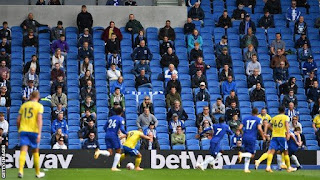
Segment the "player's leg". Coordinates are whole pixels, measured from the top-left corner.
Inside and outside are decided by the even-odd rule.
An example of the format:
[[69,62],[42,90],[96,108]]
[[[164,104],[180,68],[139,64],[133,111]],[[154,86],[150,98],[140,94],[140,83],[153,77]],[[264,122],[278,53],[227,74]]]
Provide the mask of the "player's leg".
[[270,152],[269,153],[269,149],[267,152],[262,154],[260,158],[257,160],[255,160],[255,169],[257,170],[261,162],[262,162],[267,159]]
[[248,140],[244,141],[245,149],[246,152],[245,153],[241,153],[241,155],[244,159],[245,157],[244,168],[244,172],[249,173],[250,173],[249,167],[251,158],[253,158],[255,153],[255,147],[256,143],[255,139],[254,141],[246,141]]
[[36,176],[37,178],[41,178],[45,176],[45,173],[44,172],[40,172],[40,164],[39,147],[39,143],[38,145],[37,140],[38,134],[36,133],[30,133],[30,139],[31,143],[30,146],[32,149],[33,156],[34,160],[34,164]]
[[106,144],[107,150],[103,150],[97,149],[95,151],[94,158],[97,159],[98,159],[98,158],[100,155],[107,156],[107,157],[113,154],[112,149],[112,141],[111,143],[109,138],[105,138],[105,142]]
[[217,145],[217,143],[210,143],[210,147],[209,149],[211,156],[205,159],[202,163],[198,164],[197,164],[195,168],[198,169],[202,170],[203,171],[205,170],[210,162],[214,162],[214,160],[219,152],[216,147]]
[[298,159],[294,153],[290,154],[290,151],[289,154],[290,158],[295,165],[296,165],[297,169],[297,170],[302,168],[300,164]]
[[292,172],[297,170],[296,168],[292,168],[290,163],[290,159],[288,151],[288,146],[286,138],[282,138],[281,140],[280,138],[281,142],[279,144],[279,148],[282,152],[283,150],[285,163],[287,167],[287,172]]
[[19,168],[18,177],[20,178],[24,177],[23,176],[24,171],[23,170],[25,165],[27,150],[28,152],[28,147],[27,145],[23,145],[23,147],[22,145],[20,149],[19,164]]
[[135,154],[138,153],[136,156],[135,163],[135,170],[140,171],[145,169],[140,168],[140,165],[142,160],[142,156],[140,152],[136,150],[134,150],[135,152],[134,151]]
[[114,159],[111,170],[114,171],[121,171],[121,170],[117,168],[117,166],[120,161],[121,153],[121,149],[119,148],[114,151],[116,152],[114,158]]

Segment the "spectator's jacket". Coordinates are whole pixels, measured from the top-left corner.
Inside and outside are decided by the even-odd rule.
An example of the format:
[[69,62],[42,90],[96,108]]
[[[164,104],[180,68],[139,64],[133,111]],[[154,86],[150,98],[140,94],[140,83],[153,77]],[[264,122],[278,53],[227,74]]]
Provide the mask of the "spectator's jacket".
[[261,65],[257,60],[254,64],[251,60],[247,65],[246,70],[246,74],[249,76],[253,74],[254,69],[259,69],[260,74],[261,72]]
[[117,68],[121,68],[122,66],[122,60],[120,56],[121,55],[117,55],[115,58],[113,55],[111,55],[108,60],[107,65],[107,67],[110,67],[113,62],[115,64]]
[[11,44],[7,42],[8,43],[3,44],[1,41],[0,46],[1,50],[3,47],[5,49],[7,54],[11,54]]
[[286,19],[289,21],[294,21],[298,20],[301,14],[301,10],[300,12],[297,8],[293,9],[292,7],[289,7],[287,10],[286,15]]
[[235,19],[236,20],[242,20],[241,15],[242,13],[244,18],[247,13],[246,11],[242,9],[237,8],[235,9],[234,10],[231,18]]
[[55,133],[57,129],[61,128],[62,129],[62,133],[68,135],[68,126],[67,121],[63,119],[62,121],[61,119],[61,121],[57,119],[53,121],[52,124],[51,129],[51,133]]
[[237,120],[232,120],[234,119],[230,120],[228,124],[230,126],[231,132],[232,130],[235,134],[236,130],[237,128],[238,130],[238,126],[239,127],[241,123],[239,119]]
[[245,32],[245,27],[247,22],[249,25],[248,29],[249,28],[252,28],[252,31],[254,35],[256,31],[256,27],[255,24],[252,20],[248,20],[250,21],[248,22],[244,20],[242,21],[241,22],[239,26],[239,33],[242,34],[247,34],[247,32]]
[[273,77],[275,81],[278,80],[283,81],[287,81],[289,77],[289,75],[288,68],[282,68],[284,69],[280,68],[275,68],[274,70]]
[[85,127],[78,131],[78,134],[79,138],[83,138],[84,139],[89,138],[89,134],[91,133],[95,133],[93,134],[97,135],[97,129],[94,125],[93,127],[85,126]]
[[91,28],[93,24],[93,19],[91,13],[87,12],[80,12],[77,17],[77,26],[81,29],[87,28],[91,29]]
[[166,92],[169,92],[172,86],[173,88],[173,86],[176,87],[177,92],[180,94],[181,94],[181,84],[179,80],[178,79],[174,81],[173,80],[169,80],[167,84]]
[[170,133],[175,133],[176,131],[177,126],[181,126],[182,129],[185,129],[185,126],[183,121],[179,120],[175,121],[171,120],[169,123],[169,129]]
[[[175,32],[173,28],[171,27],[170,26],[167,30],[167,36],[169,40],[174,41],[176,36],[175,37]],[[158,37],[159,35],[159,40],[163,40],[164,36],[166,36],[166,27],[164,27],[160,29]]]
[[177,133],[173,133],[172,135],[171,133],[171,145],[184,145],[185,143],[185,134],[182,134],[178,135]]
[[109,80],[110,81],[114,81],[119,80],[117,79],[121,76],[121,72],[119,70],[115,69],[115,70],[110,69],[108,70],[107,71],[107,76]]
[[111,39],[108,39],[106,43],[105,49],[106,53],[113,53],[115,50],[118,54],[120,51],[120,41],[117,39],[116,38],[113,42]]
[[[137,47],[141,46],[140,45],[140,41],[144,40],[145,42],[146,47],[147,45],[147,38],[144,36],[142,37],[138,35],[135,39],[134,44],[134,48]],[[160,47],[160,53],[161,51],[161,45]]]
[[[110,26],[108,27],[104,30],[104,31],[102,35],[102,38],[106,43],[109,38],[109,32],[111,28]],[[123,38],[121,31],[116,27],[113,28],[113,33],[116,34],[118,40],[121,41]]]
[[[125,28],[127,32],[132,32],[130,33],[137,34],[141,29],[142,31],[143,27],[139,21],[135,19],[133,20],[129,20],[126,25]],[[128,28],[132,28],[132,31],[129,31]]]
[[203,40],[202,38],[201,35],[198,35],[196,38],[193,34],[189,34],[187,37],[188,52],[190,52],[194,47],[194,45],[196,42],[199,43],[200,50],[201,48],[202,50]]
[[151,74],[151,70],[149,65],[147,63],[143,64],[142,64],[139,62],[138,62],[131,71],[131,74],[132,72],[135,76],[139,76],[140,75],[140,71],[143,70],[145,70],[145,73],[149,75]]
[[303,65],[303,69],[302,67],[303,73],[305,76],[306,74],[311,72],[312,71],[317,71],[317,65],[315,61],[311,62],[312,63],[308,62],[305,62]]
[[227,79],[228,75],[229,75],[233,76],[233,72],[229,67],[228,74],[226,74],[226,72],[223,68],[219,74],[219,80],[220,82],[228,80]]
[[137,88],[142,85],[149,83],[150,83],[149,77],[148,79],[146,76],[141,76],[140,74],[137,78],[136,76],[136,82],[135,87]]
[[207,85],[208,85],[206,77],[203,75],[202,74],[199,78],[197,75],[194,75],[192,79],[191,86],[193,88],[199,88],[201,82],[205,82],[206,84]]
[[203,63],[202,61],[202,64],[199,64],[197,61],[193,63],[190,65],[190,75],[193,76],[194,76],[199,69],[201,70],[203,75],[206,75],[207,66],[204,61]]
[[167,53],[164,53],[162,57],[160,63],[162,67],[168,67],[170,63],[171,64],[172,64],[176,67],[178,67],[179,63],[179,59],[176,54],[172,53],[171,55]]
[[234,108],[227,108],[225,115],[226,121],[228,121],[232,120],[233,115],[236,114],[237,114],[239,118],[240,116],[240,110],[237,108],[232,109]]
[[131,55],[131,57],[133,61],[136,60],[152,60],[153,56],[153,54],[152,53],[148,47],[137,47],[137,49],[136,47]]
[[230,107],[231,106],[231,102],[234,101],[236,102],[236,106],[239,107],[239,100],[237,96],[236,96],[233,98],[230,97],[230,95],[228,96],[227,97],[225,101],[225,105],[226,107]]
[[146,117],[144,113],[140,115],[139,116],[136,121],[136,124],[138,128],[144,127],[148,127],[150,123],[150,122],[154,122],[155,123],[155,127],[159,126],[158,125],[158,121],[156,117],[152,114],[151,113],[147,116]]
[[[28,86],[28,82],[29,80],[33,80],[34,82],[34,86],[37,87],[39,86],[39,78],[37,74],[31,75],[30,73],[26,73],[24,76],[23,83],[24,86]],[[33,79],[29,79],[32,78],[29,76],[33,76]]]
[[11,29],[8,27],[7,29],[1,28],[0,31],[0,39],[4,38],[5,37],[9,40],[11,40]]
[[27,35],[23,37],[23,47],[31,46],[36,47],[38,46],[38,38],[35,36],[32,37],[34,38],[29,38],[29,36]]
[[205,101],[209,102],[210,100],[210,94],[205,90],[207,89],[200,89],[200,90],[196,95],[196,96],[195,100],[198,101]]
[[84,113],[86,109],[89,109],[90,111],[90,113],[95,113],[96,111],[96,107],[94,102],[92,100],[88,106],[85,102],[81,103],[81,113]]
[[87,86],[87,81],[90,80],[91,80],[94,85],[94,78],[92,76],[88,77],[84,76],[80,79],[80,88]]
[[237,91],[236,86],[236,84],[233,80],[230,84],[228,81],[224,81],[222,84],[222,91],[223,95],[227,95],[230,94],[231,90],[234,90],[235,92]]
[[273,15],[269,15],[268,17],[264,16],[261,17],[258,23],[258,27],[264,27],[266,29],[270,28],[274,28],[275,26],[274,22],[274,18]]
[[[225,111],[226,109],[224,104],[220,104],[220,106],[217,105],[217,103],[214,103],[212,106],[212,114],[225,114]],[[217,108],[218,109],[220,109],[220,113],[216,113]]]
[[193,19],[198,18],[199,20],[203,20],[205,17],[205,15],[203,9],[201,7],[197,8],[193,7],[189,10],[188,15],[188,17]]
[[192,61],[196,61],[198,57],[203,57],[203,51],[201,49],[197,50],[194,48],[190,51],[190,53],[189,60]]
[[110,104],[112,108],[114,103],[115,102],[119,102],[120,106],[123,108],[125,108],[125,98],[124,94],[120,94],[118,97],[115,93],[113,93],[110,98]]
[[307,48],[309,49],[300,49],[298,52],[298,57],[300,61],[307,61],[307,60],[310,55],[311,57],[313,53],[312,53],[311,49]]
[[88,96],[90,96],[93,101],[95,101],[96,97],[96,89],[92,87],[91,88],[89,92],[88,91],[87,87],[83,87],[85,88],[82,88],[80,93],[81,95],[81,99],[84,100],[86,100],[84,99]]
[[174,94],[172,94],[171,92],[167,94],[166,99],[166,104],[167,108],[172,107],[174,105],[174,101],[177,100],[181,102],[181,98],[179,93],[177,92]]
[[34,31],[32,32],[37,32],[37,27],[43,26],[47,26],[48,25],[41,24],[37,21],[33,19],[26,19],[21,23],[20,27],[23,28],[24,25],[25,27],[26,25],[27,29],[23,29],[24,31],[28,31],[28,29],[32,29]]
[[289,95],[285,95],[283,98],[282,102],[283,106],[288,107],[290,102],[293,102],[296,107],[298,105],[298,101],[296,95],[293,95],[291,98]]
[[265,91],[262,89],[259,90],[255,89],[254,89],[251,94],[250,98],[251,102],[260,101],[265,101]]
[[88,42],[89,47],[92,47],[93,45],[93,38],[91,34],[85,35],[84,33],[83,36],[82,34],[78,40],[78,47],[84,46],[83,45],[84,42]]
[[153,103],[149,102],[151,103],[147,104],[143,102],[142,102],[139,107],[139,114],[142,114],[143,113],[145,108],[149,108],[150,113],[153,114],[154,114],[154,110]]
[[0,126],[3,130],[3,133],[6,134],[8,133],[9,126],[8,121],[4,119],[2,122],[0,120]]
[[311,88],[312,88],[313,83],[314,81],[318,81],[317,77],[313,77],[312,79],[309,77],[308,76],[305,80],[304,89],[305,87],[306,93],[308,89]]
[[307,43],[309,48],[311,48],[310,40],[306,37],[306,39],[302,39],[301,36],[295,43],[295,48],[299,49],[297,48],[302,48],[304,44],[306,44]]
[[294,33],[297,34],[307,33],[307,23],[306,22],[302,22],[302,24],[298,21],[296,21],[294,28]]
[[258,84],[256,83],[260,83],[262,87],[264,87],[263,83],[263,79],[261,75],[259,75],[255,77],[254,75],[250,75],[248,78],[248,88],[251,88],[252,86]]
[[153,149],[160,150],[160,146],[158,141],[154,136],[153,141],[152,143],[145,139],[142,139],[140,147],[141,150],[149,150]]
[[[25,64],[23,73],[25,74],[29,71],[32,61],[29,61]],[[38,61],[36,61],[36,74],[39,75],[40,71],[40,66]]]
[[228,26],[228,28],[232,27],[232,24],[231,19],[228,15],[225,19],[223,15],[222,14],[219,18],[217,25],[218,27],[225,28],[223,27]]
[[216,62],[217,64],[216,65],[218,69],[222,68],[226,63],[231,69],[232,67],[232,59],[230,55],[228,54],[224,55],[226,54],[221,53],[220,56],[219,54],[216,60],[218,62]]
[[185,23],[184,26],[184,34],[191,34],[195,28],[195,24],[191,22],[192,23]]
[[222,54],[222,49],[225,47],[227,47],[229,51],[229,47],[228,44],[222,44],[221,41],[220,42],[216,44],[216,55],[218,56]]
[[289,66],[288,60],[287,60],[286,56],[282,55],[277,55],[273,56],[270,63],[270,67],[274,69],[275,68],[279,67],[280,66],[280,62],[283,61],[285,62],[285,67],[288,68]]
[[236,5],[239,6],[237,5],[242,4],[246,7],[248,7],[250,5],[253,7],[255,7],[256,3],[256,0],[236,0]]
[[65,29],[62,27],[61,29],[57,27],[53,27],[51,30],[51,39],[52,41],[60,39],[60,35],[63,34],[65,34]]
[[98,140],[94,139],[91,141],[89,138],[87,139],[83,142],[82,149],[99,149],[100,147]]
[[172,119],[172,115],[176,113],[178,115],[178,119],[186,121],[184,120],[188,120],[188,115],[183,108],[184,107],[179,107],[181,108],[177,110],[173,107],[171,108],[170,109],[167,114],[167,119],[168,121]]
[[174,49],[174,47],[171,42],[162,42],[160,45],[160,55],[162,56],[166,53],[167,53],[168,48],[170,48]]
[[243,36],[243,38],[241,40],[241,47],[244,48],[248,47],[249,43],[248,43],[248,39],[249,41],[251,37],[251,41],[250,45],[251,44],[253,45],[255,49],[257,49],[259,44],[258,41],[257,37],[253,34],[251,36],[247,35]]
[[60,101],[59,102],[59,98],[57,94],[58,93],[56,93],[52,95],[51,100],[51,104],[54,108],[55,107],[60,103],[62,104],[62,107],[66,108],[67,106],[67,98],[66,94],[62,93],[60,97]]
[[[195,125],[197,125],[195,126],[199,128],[202,124],[204,120],[204,116],[204,114],[202,113],[201,113],[197,114]],[[210,122],[208,119],[205,119],[206,120],[208,120],[210,124],[210,125],[215,124],[215,117],[211,114],[209,112],[209,116],[211,120]]]
[[56,40],[56,42],[55,40],[51,46],[51,51],[54,55],[56,49],[59,48],[61,49],[61,52],[68,52],[69,50],[69,46],[67,42],[65,41],[62,42],[61,40]]
[[125,92],[125,87],[124,83],[121,83],[121,84],[117,81],[115,82],[114,82],[110,89],[110,93],[114,93],[115,92],[115,88],[118,87],[120,88],[120,93],[124,94]]
[[307,94],[307,96],[308,100],[312,100],[313,102],[317,102],[317,100],[320,94],[320,88],[316,88],[312,87],[313,88],[310,88]]
[[274,0],[276,1],[268,0],[265,4],[264,9],[267,9],[270,13],[271,14],[280,14],[282,13],[282,9],[281,5],[280,0]]
[[93,49],[89,47],[87,48],[89,49],[86,49],[82,47],[80,47],[79,50],[78,55],[78,59],[83,60],[84,60],[84,59],[87,55],[91,61],[93,58]]
[[1,102],[0,101],[0,106],[10,107],[11,105],[11,100],[10,95],[11,94],[7,93],[3,95],[0,94],[0,98]]

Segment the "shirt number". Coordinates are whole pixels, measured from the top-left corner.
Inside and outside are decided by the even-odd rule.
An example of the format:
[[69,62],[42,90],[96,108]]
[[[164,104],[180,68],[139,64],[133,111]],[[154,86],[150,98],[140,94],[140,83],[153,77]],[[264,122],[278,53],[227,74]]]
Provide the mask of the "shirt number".
[[108,128],[115,128],[116,126],[116,120],[113,120],[111,119],[107,122],[109,123]]
[[248,120],[247,123],[246,129],[251,130],[255,122],[255,120]]
[[25,108],[24,113],[24,115],[25,119],[29,119],[33,117],[33,111],[32,113],[33,108]]
[[281,120],[277,123],[276,120],[273,126],[275,127],[282,128],[283,126],[283,124]]
[[217,131],[215,135],[218,135],[222,130],[222,128],[217,128]]

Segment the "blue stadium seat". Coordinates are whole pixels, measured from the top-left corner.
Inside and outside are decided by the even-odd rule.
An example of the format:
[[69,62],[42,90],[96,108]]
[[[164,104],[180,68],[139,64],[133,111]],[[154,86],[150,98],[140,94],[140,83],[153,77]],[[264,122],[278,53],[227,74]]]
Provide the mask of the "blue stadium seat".
[[173,145],[172,148],[174,150],[185,150],[185,146],[183,145]]
[[163,150],[170,150],[171,149],[169,145],[161,145],[160,143],[160,149]]

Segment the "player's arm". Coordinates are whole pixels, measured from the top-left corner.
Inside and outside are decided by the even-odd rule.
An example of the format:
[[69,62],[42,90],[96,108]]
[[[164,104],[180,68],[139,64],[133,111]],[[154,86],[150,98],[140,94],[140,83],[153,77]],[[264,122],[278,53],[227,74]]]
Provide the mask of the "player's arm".
[[152,140],[152,138],[149,138],[151,137],[144,135],[142,132],[140,135],[141,138],[149,140]]
[[[292,138],[296,144],[300,147],[302,145],[302,141],[301,138],[300,133],[298,133],[294,132],[294,134],[290,133],[290,138]],[[295,136],[298,138],[293,137]]]
[[127,135],[127,133],[125,129],[124,128],[123,124],[121,124],[120,127],[120,131],[125,135]]
[[17,127],[19,130],[20,127],[21,117],[20,113],[17,118]]
[[267,134],[269,128],[272,132],[272,123],[268,123],[264,128],[264,134]]
[[[285,121],[286,135],[286,139],[289,140],[290,138],[290,133],[289,124],[289,120],[287,120]],[[288,116],[288,118],[289,118],[289,117]]]
[[212,126],[205,128],[199,135],[201,136],[208,131],[213,130],[213,127]]
[[38,129],[39,130],[38,134],[37,143],[39,143],[41,138],[42,127],[43,123],[42,118],[42,113],[38,113],[37,119]]
[[240,130],[242,130],[243,126],[243,124],[241,123],[238,128]]

